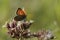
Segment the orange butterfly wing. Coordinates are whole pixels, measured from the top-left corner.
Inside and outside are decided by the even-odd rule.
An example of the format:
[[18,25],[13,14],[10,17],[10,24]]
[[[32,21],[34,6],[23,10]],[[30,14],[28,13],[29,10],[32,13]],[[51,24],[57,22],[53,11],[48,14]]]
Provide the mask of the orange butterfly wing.
[[22,15],[26,15],[24,11],[22,9],[18,9],[17,11],[17,15],[24,16]]

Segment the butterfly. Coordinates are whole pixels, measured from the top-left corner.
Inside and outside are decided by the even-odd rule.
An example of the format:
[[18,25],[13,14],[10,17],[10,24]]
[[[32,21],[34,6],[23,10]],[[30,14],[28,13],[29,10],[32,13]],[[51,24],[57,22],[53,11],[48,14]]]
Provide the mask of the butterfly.
[[23,10],[25,9],[18,8],[16,12],[17,16],[14,17],[14,20],[19,21],[26,19],[26,15],[27,16],[25,11]]

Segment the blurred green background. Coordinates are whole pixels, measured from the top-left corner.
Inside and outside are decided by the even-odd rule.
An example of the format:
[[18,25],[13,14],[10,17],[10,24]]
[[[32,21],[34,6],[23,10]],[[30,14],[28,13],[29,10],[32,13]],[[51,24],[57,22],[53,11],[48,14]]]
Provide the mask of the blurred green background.
[[[3,25],[4,27],[5,22],[12,19],[15,15],[16,17],[16,12],[17,8],[20,8],[18,7],[23,8],[24,6],[25,12],[26,10],[28,17],[27,15],[27,20],[31,20],[30,19],[34,20],[34,23],[30,28],[32,32],[36,32],[41,29],[48,29],[52,30],[54,34],[57,38],[53,40],[60,40],[60,0],[0,0],[0,40],[16,40],[11,38],[7,35],[7,31],[6,28],[2,28]],[[32,38],[32,40],[37,40],[33,38]]]

